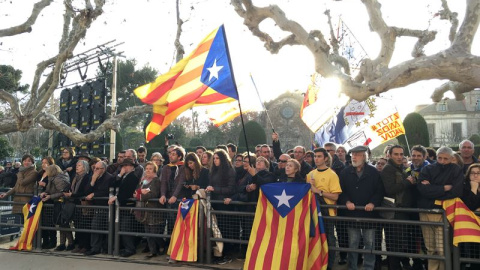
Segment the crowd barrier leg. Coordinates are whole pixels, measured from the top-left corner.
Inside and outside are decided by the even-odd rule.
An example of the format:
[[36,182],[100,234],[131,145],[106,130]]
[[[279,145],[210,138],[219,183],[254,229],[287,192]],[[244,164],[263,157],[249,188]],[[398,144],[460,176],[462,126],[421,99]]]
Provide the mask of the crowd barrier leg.
[[115,244],[114,252],[113,256],[119,256],[120,248],[120,237],[119,233],[120,227],[119,219],[120,215],[119,204],[118,200],[116,200],[115,205],[115,235],[114,246]]
[[212,244],[210,238],[211,240],[212,232],[211,209],[210,194],[211,193],[207,192],[207,212],[206,216],[207,220],[206,241],[206,263],[208,264],[212,264]]
[[453,246],[453,270],[459,270],[461,269],[460,254],[460,248],[458,245],[457,247]]
[[110,206],[109,204],[108,215],[108,241],[107,239],[108,253],[109,255],[113,255],[114,235],[116,235],[114,229],[115,231],[114,225],[115,223],[114,206],[112,203]]
[[198,240],[199,246],[198,244],[199,252],[198,260],[200,263],[204,263],[204,242],[205,244],[204,232],[205,228],[204,223],[204,211],[202,203],[199,202],[199,216],[198,225],[199,223],[198,230]]
[[445,269],[452,269],[452,253],[451,246],[452,248],[452,243],[450,240],[451,233],[450,232],[450,227],[449,222],[446,216],[446,212],[444,210],[442,214],[443,220],[443,228],[444,234],[443,232],[444,246],[445,265]]
[[34,246],[36,250],[41,250],[42,240],[42,228],[41,230],[42,222],[42,218],[40,218],[38,222],[38,228],[36,234],[35,241],[33,246]]

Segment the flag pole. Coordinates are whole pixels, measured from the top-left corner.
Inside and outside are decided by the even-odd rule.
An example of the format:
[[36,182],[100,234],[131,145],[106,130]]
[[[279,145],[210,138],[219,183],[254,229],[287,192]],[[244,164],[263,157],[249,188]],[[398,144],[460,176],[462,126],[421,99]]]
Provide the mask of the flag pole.
[[228,42],[227,40],[225,27],[223,24],[224,30],[223,32],[226,49],[228,60],[231,66],[232,73],[231,76],[233,83],[234,84],[238,99],[237,100],[239,108],[240,113],[240,117],[246,146],[247,154],[249,161],[250,165],[252,165],[252,160],[250,157],[250,152],[246,133],[242,110],[240,100],[240,96],[237,88],[236,81],[234,75],[234,71],[233,64],[230,57]]
[[252,74],[250,72],[250,77],[251,79],[255,89],[260,102],[261,102],[263,108],[267,116],[268,121],[270,124],[272,128],[272,131],[275,132],[272,122],[269,116],[268,111],[262,100],[256,85],[253,78]]

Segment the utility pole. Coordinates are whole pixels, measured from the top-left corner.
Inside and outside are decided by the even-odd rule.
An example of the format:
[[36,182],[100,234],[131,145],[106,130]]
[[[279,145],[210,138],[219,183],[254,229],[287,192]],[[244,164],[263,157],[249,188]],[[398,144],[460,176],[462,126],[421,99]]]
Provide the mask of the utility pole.
[[[111,96],[111,115],[112,119],[116,114],[117,98],[117,55],[114,55],[113,62],[113,72]],[[116,132],[112,129],[110,132],[110,151],[109,160],[112,161],[115,157],[116,136]]]

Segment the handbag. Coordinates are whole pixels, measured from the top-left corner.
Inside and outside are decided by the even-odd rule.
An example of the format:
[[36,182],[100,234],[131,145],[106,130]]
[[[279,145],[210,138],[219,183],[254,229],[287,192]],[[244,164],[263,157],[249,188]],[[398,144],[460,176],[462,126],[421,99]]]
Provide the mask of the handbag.
[[61,205],[61,209],[56,221],[55,224],[60,226],[61,227],[65,228],[69,228],[75,212],[75,209],[76,205],[72,202],[66,202],[59,205]]
[[[396,207],[394,199],[388,197],[384,197],[384,198],[382,201],[380,206],[382,207],[389,208],[394,208]],[[381,217],[385,219],[394,219],[395,213],[395,211],[380,211],[379,213],[380,217]]]
[[[143,224],[144,223],[146,223],[147,219],[147,215],[146,211],[140,210],[133,210],[134,218],[135,216],[136,221]],[[148,203],[149,202],[146,202],[136,201],[136,207],[146,207]]]
[[[93,216],[94,213],[94,209],[90,208],[82,208],[82,215],[85,216]],[[82,200],[80,201],[82,206],[88,206],[93,204],[93,202],[89,200]]]

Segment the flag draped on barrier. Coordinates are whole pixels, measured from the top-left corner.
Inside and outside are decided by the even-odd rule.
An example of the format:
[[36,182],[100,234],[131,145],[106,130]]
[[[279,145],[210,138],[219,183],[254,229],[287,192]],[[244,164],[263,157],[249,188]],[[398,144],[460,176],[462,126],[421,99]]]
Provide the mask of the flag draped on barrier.
[[180,61],[168,72],[158,77],[154,82],[139,87],[133,91],[140,100],[144,103],[153,105],[153,115],[152,120],[146,130],[146,141],[148,142],[161,132],[184,111],[195,106],[215,104],[230,102],[238,99],[238,94],[234,79],[226,38],[224,26],[222,25],[207,36],[197,47],[191,54]]
[[460,198],[456,198],[447,200],[440,201],[436,201],[436,204],[441,205],[446,212],[447,218],[451,225],[453,229],[453,244],[457,247],[459,243],[466,242],[473,242],[480,243],[480,218],[475,215],[464,203]]
[[24,228],[20,237],[16,245],[10,248],[12,250],[28,250],[28,251],[32,250],[32,242],[38,227],[39,220],[41,215],[43,204],[40,197],[34,196],[28,203],[24,205],[23,209],[24,221]]
[[244,269],[326,269],[328,258],[328,247],[316,201],[310,189],[310,184],[296,183],[271,183],[261,187],[245,261]]
[[176,220],[172,234],[170,243],[167,254],[169,254],[171,259],[179,261],[185,261],[192,262],[197,261],[198,214],[198,200],[192,199],[183,199],[179,206]]

